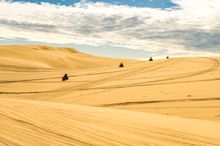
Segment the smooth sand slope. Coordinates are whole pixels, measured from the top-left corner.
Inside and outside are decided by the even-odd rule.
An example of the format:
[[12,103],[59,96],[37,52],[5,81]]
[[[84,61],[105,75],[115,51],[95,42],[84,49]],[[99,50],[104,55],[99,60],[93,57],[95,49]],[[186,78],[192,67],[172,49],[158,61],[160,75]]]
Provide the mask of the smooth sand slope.
[[[128,60],[102,58],[92,56],[78,52],[72,49],[43,46],[0,46],[0,145],[95,145],[205,145],[220,145],[220,66],[219,68],[220,57],[177,58],[166,60],[157,60],[153,62]],[[68,81],[62,82],[60,78],[67,72],[70,78]],[[120,62],[125,63],[125,68],[117,68]]]

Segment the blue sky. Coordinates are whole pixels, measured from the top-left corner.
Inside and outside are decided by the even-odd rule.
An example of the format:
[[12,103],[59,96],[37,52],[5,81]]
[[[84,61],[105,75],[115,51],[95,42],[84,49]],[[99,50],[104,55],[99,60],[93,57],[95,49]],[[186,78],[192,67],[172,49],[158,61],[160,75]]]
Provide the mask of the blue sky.
[[[126,5],[138,7],[142,7],[159,8],[167,8],[175,6],[176,5],[169,0],[87,0],[87,2],[101,2],[115,4],[122,5]],[[68,5],[66,6],[72,5],[76,3],[80,2],[80,0],[42,0],[21,0],[24,2],[32,2],[37,3],[46,2],[54,4],[63,5]],[[17,1],[21,1],[19,0],[14,0]]]
[[7,0],[0,0],[0,45],[19,44],[40,44],[71,47],[75,48],[83,52],[100,56],[129,58],[136,59],[141,59],[150,57],[159,58],[166,56],[207,55],[220,54],[220,0],[129,0],[104,0],[100,1],[92,0],[58,0],[54,1],[50,0],[46,1],[30,0],[21,1]]

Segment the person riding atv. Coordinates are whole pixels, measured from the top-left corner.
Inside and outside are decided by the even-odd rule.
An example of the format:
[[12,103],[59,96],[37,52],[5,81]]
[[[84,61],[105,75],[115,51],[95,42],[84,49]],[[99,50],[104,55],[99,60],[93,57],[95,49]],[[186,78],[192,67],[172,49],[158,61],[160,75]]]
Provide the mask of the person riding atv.
[[124,66],[124,64],[122,63],[120,63],[119,68],[123,68]]
[[62,77],[62,81],[65,81],[69,79],[68,75],[66,74]]

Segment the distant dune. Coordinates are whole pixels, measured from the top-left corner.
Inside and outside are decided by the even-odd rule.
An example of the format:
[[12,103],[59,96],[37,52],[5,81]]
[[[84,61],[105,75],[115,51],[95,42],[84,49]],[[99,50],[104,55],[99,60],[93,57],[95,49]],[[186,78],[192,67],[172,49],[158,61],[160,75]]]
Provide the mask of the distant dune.
[[[19,45],[15,46],[0,46],[0,53],[1,51],[0,58],[1,64],[6,65],[35,68],[57,68],[55,69],[61,68],[61,69],[65,68],[69,69],[70,68],[82,68],[95,67],[106,66],[110,66],[117,63],[117,65],[119,61],[120,60],[107,58],[97,57],[89,55],[79,52],[74,49],[70,48],[64,48],[58,47],[44,46],[22,45]],[[134,61],[128,61],[131,62],[136,62]]]
[[[21,45],[19,46],[0,46],[0,145],[6,145],[15,146],[20,145],[24,146],[34,145],[38,146],[49,145],[53,146],[58,145],[105,145],[110,146],[129,145],[133,146],[152,145],[190,145],[207,146],[220,145],[220,65],[220,57],[204,57],[174,58],[158,60],[154,60],[153,62],[105,58],[93,56],[82,53],[70,48],[61,48],[46,46]],[[60,80],[65,73],[69,75],[69,80],[65,81]],[[123,68],[118,68],[121,61],[126,66]]]

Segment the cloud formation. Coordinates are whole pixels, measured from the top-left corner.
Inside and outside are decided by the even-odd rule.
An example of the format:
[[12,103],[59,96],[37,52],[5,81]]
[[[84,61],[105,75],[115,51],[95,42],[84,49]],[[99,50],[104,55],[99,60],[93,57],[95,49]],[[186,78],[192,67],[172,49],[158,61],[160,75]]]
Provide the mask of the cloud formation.
[[32,41],[36,41],[48,43],[65,44],[76,44],[100,46],[105,45],[109,45],[134,49],[142,49],[152,53],[159,52],[163,53],[163,50],[174,51],[190,51],[205,52],[220,53],[220,0],[171,0],[178,6],[167,9],[142,8],[117,5],[99,2],[95,3],[84,1],[77,3],[72,6],[62,6],[46,3],[39,4],[23,2],[18,2],[0,1],[0,37],[9,39],[18,38],[23,38]]

